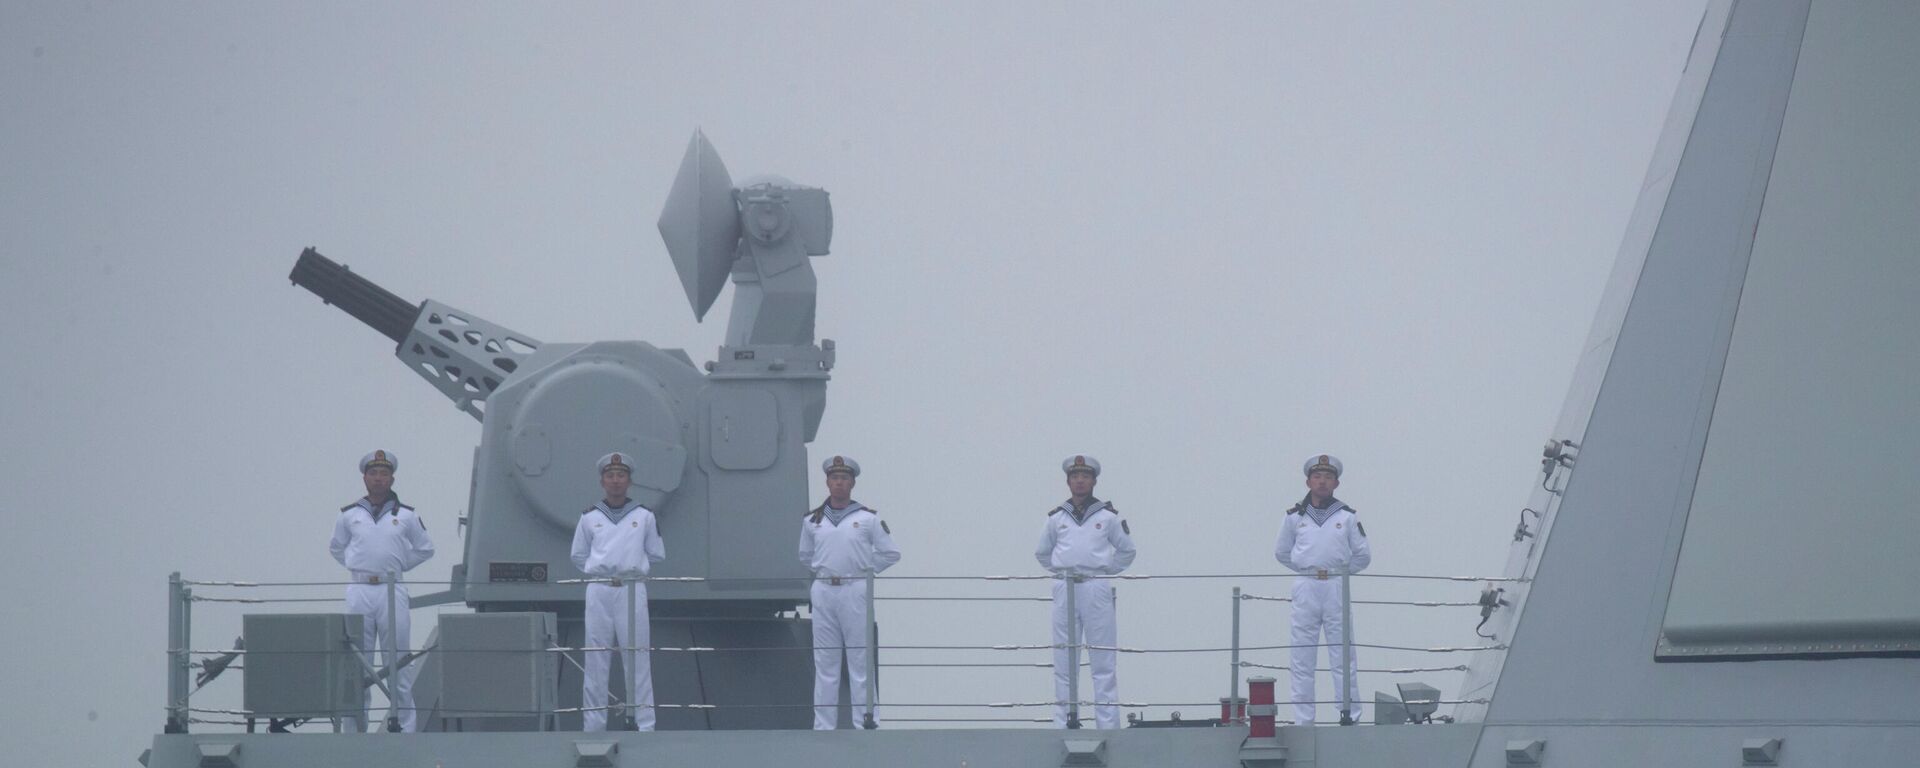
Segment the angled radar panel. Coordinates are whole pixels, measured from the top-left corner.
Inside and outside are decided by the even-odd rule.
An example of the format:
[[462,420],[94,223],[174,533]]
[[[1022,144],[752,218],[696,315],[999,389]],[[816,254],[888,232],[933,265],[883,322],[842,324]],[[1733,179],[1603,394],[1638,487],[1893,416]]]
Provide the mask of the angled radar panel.
[[702,319],[726,284],[741,235],[738,210],[733,194],[733,183],[716,151],[703,133],[696,131],[684,157],[658,222],[658,227],[696,317]]
[[1813,4],[1721,377],[1657,649],[1662,662],[1920,654],[1920,559],[1912,553],[1920,532],[1920,406],[1915,395],[1920,366],[1920,320],[1911,299],[1920,293],[1920,215],[1920,150],[1911,128],[1920,122],[1920,63],[1920,4]]

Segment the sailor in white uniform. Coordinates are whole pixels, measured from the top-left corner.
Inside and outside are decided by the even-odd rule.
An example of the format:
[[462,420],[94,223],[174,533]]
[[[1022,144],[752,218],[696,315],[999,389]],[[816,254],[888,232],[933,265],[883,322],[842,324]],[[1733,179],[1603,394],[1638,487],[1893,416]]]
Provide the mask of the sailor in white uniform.
[[[1070,653],[1069,644],[1100,646],[1089,650],[1097,728],[1112,729],[1121,727],[1117,706],[1115,593],[1111,579],[1090,577],[1117,575],[1130,567],[1137,553],[1128,526],[1111,503],[1091,496],[1100,471],[1099,461],[1087,455],[1075,455],[1062,462],[1071,498],[1049,511],[1035,554],[1040,565],[1062,578],[1054,580],[1052,623],[1055,692],[1054,723],[1056,727],[1080,728],[1078,720],[1069,718],[1070,679],[1077,674],[1077,653]],[[1072,588],[1080,637],[1070,637],[1066,594]]]
[[[358,462],[367,495],[340,510],[329,545],[332,557],[349,570],[352,583],[346,589],[347,610],[362,617],[362,630],[359,644],[366,664],[374,666],[376,648],[386,655],[374,669],[385,670],[389,662],[398,664],[410,645],[410,595],[403,584],[394,583],[391,625],[389,621],[388,578],[412,569],[434,556],[434,546],[414,508],[401,503],[391,489],[398,460],[391,452],[376,449]],[[418,725],[411,690],[417,664],[397,668],[394,680],[387,682],[398,716],[387,723],[388,731],[418,732]],[[349,731],[364,732],[371,689],[363,689],[360,715],[343,718]]]
[[[656,721],[650,671],[650,631],[645,577],[666,555],[654,513],[628,497],[632,467],[629,455],[616,452],[602,457],[598,462],[604,499],[583,512],[571,542],[571,561],[587,577],[611,580],[587,584],[585,604],[585,646],[592,648],[621,647],[622,666],[627,675],[627,706],[635,730],[652,731]],[[606,731],[607,721],[608,681],[613,651],[591,650],[585,652],[582,692],[583,731]],[[629,599],[634,609],[629,617]]]
[[814,577],[810,590],[815,668],[814,727],[817,731],[836,728],[843,652],[854,718],[866,728],[877,728],[867,690],[870,643],[866,574],[881,572],[898,562],[901,556],[886,523],[878,518],[877,511],[852,500],[850,494],[861,468],[853,459],[835,455],[822,463],[829,497],[802,519],[797,555]]
[[1345,690],[1352,709],[1341,712],[1341,725],[1357,723],[1360,707],[1359,691],[1354,671],[1357,663],[1344,646],[1347,631],[1343,613],[1341,573],[1360,573],[1370,564],[1372,552],[1356,511],[1333,496],[1344,468],[1339,459],[1322,453],[1306,461],[1304,467],[1308,492],[1305,498],[1288,510],[1274,551],[1278,562],[1301,576],[1293,581],[1291,593],[1291,691],[1296,724],[1309,725],[1314,722],[1316,647],[1324,641],[1336,691]]

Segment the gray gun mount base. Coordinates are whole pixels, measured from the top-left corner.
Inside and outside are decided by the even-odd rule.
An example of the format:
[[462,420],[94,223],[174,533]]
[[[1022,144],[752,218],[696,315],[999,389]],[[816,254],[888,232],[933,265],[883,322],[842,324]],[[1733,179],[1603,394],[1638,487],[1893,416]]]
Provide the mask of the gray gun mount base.
[[[474,468],[471,520],[465,555],[465,601],[483,611],[490,604],[584,600],[584,585],[553,583],[578,575],[568,557],[573,531],[583,511],[599,498],[597,458],[615,450],[633,457],[632,497],[653,511],[669,554],[654,576],[697,577],[713,581],[651,582],[648,596],[655,601],[746,601],[764,608],[763,616],[806,600],[806,571],[792,554],[799,516],[807,509],[807,446],[823,410],[830,349],[784,348],[772,359],[750,349],[751,359],[731,360],[705,376],[681,350],[662,350],[642,341],[541,345],[490,397]],[[717,605],[705,615],[732,615]],[[676,615],[699,615],[699,610],[677,609]]]
[[719,360],[707,363],[706,368],[712,381],[750,381],[754,380],[817,381],[821,383],[821,396],[805,402],[802,414],[802,440],[809,443],[815,439],[824,411],[824,384],[836,361],[836,342],[827,338],[818,345],[773,345],[723,346],[719,352]]
[[[659,704],[690,703],[717,705],[714,709],[658,708],[656,712],[658,730],[797,730],[810,728],[812,679],[811,622],[803,619],[764,617],[662,617],[657,610],[649,623],[651,645],[658,647],[723,649],[709,652],[656,652],[649,656],[655,699]],[[515,690],[511,657],[477,681],[473,663],[464,665],[465,681],[449,680],[449,665],[459,666],[458,654],[428,653],[412,687],[423,731],[520,732],[541,730],[541,722],[532,716],[494,716],[463,714],[462,708],[493,710],[498,704],[475,707],[473,697],[463,700],[459,692]],[[570,653],[571,661],[554,652],[539,654],[554,676],[552,696],[559,709],[580,707],[583,655]],[[557,619],[557,645],[576,649],[586,645],[582,605],[575,603],[520,606]],[[627,701],[623,654],[614,654],[609,677],[610,703]],[[568,711],[551,717],[550,730],[580,731],[582,714]],[[852,713],[844,675],[840,707],[842,723],[851,723]],[[748,653],[723,650],[731,648],[771,649]],[[621,721],[617,710],[609,725]]]

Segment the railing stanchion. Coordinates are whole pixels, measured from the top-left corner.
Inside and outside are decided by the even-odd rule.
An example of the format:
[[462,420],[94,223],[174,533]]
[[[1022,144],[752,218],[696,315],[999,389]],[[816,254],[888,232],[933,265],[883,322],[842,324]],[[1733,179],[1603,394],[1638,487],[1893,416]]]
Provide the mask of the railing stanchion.
[[875,591],[875,573],[869,570],[865,575],[866,587],[866,621],[865,634],[867,667],[866,671],[865,696],[867,704],[863,718],[863,727],[870,730],[878,728],[873,709],[877,703],[877,618],[874,613]]
[[1354,719],[1352,695],[1356,687],[1355,673],[1358,669],[1353,654],[1353,642],[1354,628],[1352,620],[1350,585],[1350,573],[1344,571],[1341,576],[1342,596],[1342,641],[1344,648],[1342,668],[1336,678],[1341,689],[1342,724]]
[[1067,642],[1069,687],[1068,715],[1067,728],[1076,729],[1080,727],[1079,704],[1080,629],[1077,608],[1077,589],[1081,578],[1076,574],[1070,574],[1064,577],[1067,617]]
[[165,733],[188,733],[187,682],[190,660],[188,653],[190,642],[186,628],[186,612],[188,608],[185,589],[179,571],[170,573],[168,584],[168,652],[167,675],[167,718],[163,729]]
[[625,684],[621,687],[627,692],[624,703],[629,721],[637,728],[639,713],[636,709],[639,702],[638,692],[633,689],[633,683],[637,678],[635,672],[637,661],[637,596],[636,592],[637,578],[628,578],[626,582],[627,613],[626,632],[624,645],[626,653],[623,659],[623,672]]
[[1239,722],[1242,718],[1238,708],[1241,662],[1240,652],[1242,641],[1241,632],[1242,592],[1240,587],[1236,586],[1232,588],[1232,615],[1231,658],[1230,663],[1231,673],[1229,693],[1226,711],[1222,714],[1223,723]]
[[[386,690],[389,701],[386,729],[391,732],[397,732],[399,728],[399,706],[398,697],[399,683],[397,663],[401,645],[397,629],[397,584],[399,575],[397,571],[389,571],[386,575],[386,619],[385,634],[387,639],[386,660]],[[375,638],[378,646],[379,637]]]

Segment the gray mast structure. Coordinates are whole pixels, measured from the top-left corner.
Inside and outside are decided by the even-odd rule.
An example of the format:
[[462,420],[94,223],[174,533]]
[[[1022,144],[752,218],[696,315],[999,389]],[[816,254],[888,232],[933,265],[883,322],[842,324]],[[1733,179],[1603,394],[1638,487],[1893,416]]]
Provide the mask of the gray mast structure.
[[[552,611],[559,615],[563,643],[581,646],[584,585],[555,582],[579,577],[568,559],[572,530],[597,489],[594,461],[611,450],[634,457],[632,496],[655,512],[670,555],[653,575],[703,579],[650,583],[654,645],[794,649],[759,653],[654,654],[654,682],[663,702],[810,704],[810,633],[804,621],[778,616],[807,600],[806,573],[794,556],[795,521],[808,504],[807,445],[817,434],[835,354],[832,340],[814,341],[816,282],[810,258],[827,254],[833,227],[828,192],[765,176],[737,188],[705,135],[694,134],[658,224],[693,311],[702,319],[730,280],[736,288],[726,339],[716,360],[698,368],[685,351],[633,340],[550,344],[439,301],[410,303],[309,248],[298,259],[289,278],[396,342],[395,356],[482,424],[474,458],[465,550],[450,592],[415,599],[415,607],[462,600],[477,611]],[[661,728],[802,727],[810,716],[804,709],[660,710]],[[415,693],[423,705],[431,700],[438,667],[430,656]],[[562,667],[562,704],[577,706],[577,670]]]

